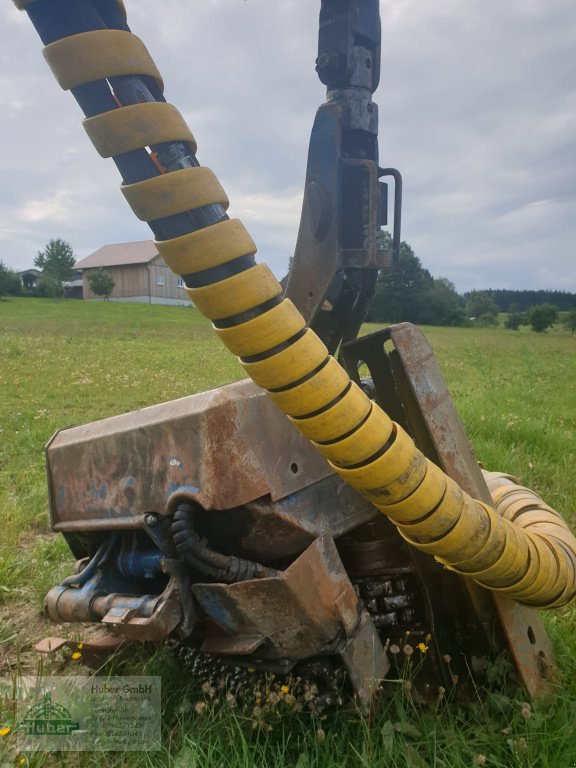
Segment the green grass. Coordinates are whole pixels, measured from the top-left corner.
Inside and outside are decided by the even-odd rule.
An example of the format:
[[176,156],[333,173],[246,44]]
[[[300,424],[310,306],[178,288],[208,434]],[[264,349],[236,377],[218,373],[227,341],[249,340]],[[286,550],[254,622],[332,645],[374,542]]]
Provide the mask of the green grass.
[[133,304],[22,299],[0,302],[0,503],[6,540],[18,546],[7,547],[0,559],[0,584],[10,590],[21,590],[23,583],[37,585],[36,600],[54,574],[46,568],[64,561],[66,551],[60,541],[56,546],[57,558],[52,548],[34,544],[37,534],[48,534],[43,447],[56,430],[69,425],[88,422],[212,388],[240,378],[241,370],[234,357],[225,354],[214,340],[210,325],[192,308],[170,308]]
[[[29,669],[38,663],[29,643],[49,634],[59,634],[39,614],[44,593],[70,571],[72,559],[63,539],[49,531],[43,447],[56,429],[105,417],[218,386],[242,377],[242,369],[212,335],[210,324],[193,309],[114,303],[13,299],[0,304],[0,569],[0,675],[19,665]],[[461,768],[481,763],[482,754],[488,766],[537,766],[559,768],[576,764],[576,643],[573,607],[544,616],[565,678],[556,698],[522,711],[523,697],[497,693],[465,707],[441,700],[436,707],[420,708],[403,690],[376,715],[366,718],[356,713],[332,713],[324,719],[275,707],[261,714],[215,705],[185,676],[166,652],[144,648],[128,659],[110,664],[113,671],[163,675],[163,751],[151,754],[35,756],[28,764],[40,766],[70,765],[199,766],[291,766],[295,768],[388,766]],[[574,524],[576,460],[576,337],[560,330],[538,335],[527,330],[425,328],[479,459],[487,468],[507,470],[537,491]],[[9,736],[4,759],[0,747],[0,765],[12,765]],[[60,673],[73,663],[60,660],[51,662]],[[208,705],[200,715],[195,705],[206,700]]]

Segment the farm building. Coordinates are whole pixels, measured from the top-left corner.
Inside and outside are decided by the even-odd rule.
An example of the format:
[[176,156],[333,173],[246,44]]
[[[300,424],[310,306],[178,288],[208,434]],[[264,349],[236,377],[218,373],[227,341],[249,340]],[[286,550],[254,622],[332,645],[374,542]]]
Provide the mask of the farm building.
[[103,267],[112,277],[115,284],[110,297],[111,301],[132,301],[159,304],[186,305],[190,304],[181,278],[172,272],[156,249],[152,240],[106,245],[76,263],[75,268],[82,270],[84,299],[99,299],[91,290],[88,279],[91,270]]
[[21,282],[24,288],[30,290],[36,289],[40,278],[42,274],[41,270],[35,268],[31,268],[26,270],[18,272]]

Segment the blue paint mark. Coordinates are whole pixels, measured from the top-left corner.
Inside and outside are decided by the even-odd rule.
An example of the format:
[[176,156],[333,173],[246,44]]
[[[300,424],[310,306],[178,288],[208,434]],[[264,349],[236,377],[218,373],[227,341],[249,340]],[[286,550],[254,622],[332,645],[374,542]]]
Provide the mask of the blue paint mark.
[[58,489],[57,494],[56,500],[58,505],[62,505],[64,504],[65,494],[65,488],[64,484],[61,484]]
[[123,486],[130,487],[136,485],[136,479],[132,476],[127,476],[121,481]]
[[93,481],[90,481],[88,486],[89,494],[91,498],[97,500],[101,500],[105,499],[107,492],[107,487],[105,483],[101,482],[98,488]]
[[171,482],[168,487],[166,496],[169,496],[180,487],[177,483],[173,482]]
[[220,599],[219,595],[214,593],[210,588],[204,589],[198,586],[194,591],[195,596],[207,615],[222,628],[233,631],[238,631],[238,627],[231,613],[225,608]]

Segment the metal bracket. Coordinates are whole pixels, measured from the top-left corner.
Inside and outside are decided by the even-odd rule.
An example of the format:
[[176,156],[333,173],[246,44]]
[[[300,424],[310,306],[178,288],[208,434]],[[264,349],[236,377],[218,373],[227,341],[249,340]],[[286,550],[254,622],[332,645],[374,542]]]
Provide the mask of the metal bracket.
[[[373,379],[376,401],[397,421],[409,431],[419,448],[471,495],[488,503],[492,500],[462,423],[451,398],[431,348],[421,331],[409,323],[402,323],[346,344],[342,349],[342,359],[351,377],[359,383],[358,365],[365,362]],[[489,640],[495,616],[505,637],[523,685],[534,698],[550,693],[555,667],[553,650],[536,610],[481,588],[469,580],[463,579],[471,601]]]
[[326,534],[314,541],[280,576],[231,584],[193,584],[192,591],[201,608],[210,620],[212,628],[202,646],[202,651],[230,656],[255,654],[254,660],[284,661],[288,665],[305,658],[340,653],[361,704],[367,704],[389,669],[389,663],[371,617],[362,607],[341,561],[332,537]]

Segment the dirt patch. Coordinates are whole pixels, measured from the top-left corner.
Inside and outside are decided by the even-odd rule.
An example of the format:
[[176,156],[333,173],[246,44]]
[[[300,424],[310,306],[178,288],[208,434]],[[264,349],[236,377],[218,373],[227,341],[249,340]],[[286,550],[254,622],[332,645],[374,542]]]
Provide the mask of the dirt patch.
[[102,634],[102,625],[77,623],[56,624],[50,621],[43,613],[28,602],[20,604],[14,602],[0,607],[0,624],[2,631],[0,638],[0,677],[12,674],[16,671],[20,674],[36,674],[41,671],[53,673],[62,672],[65,668],[67,674],[74,674],[74,669],[81,669],[86,674],[86,668],[81,664],[75,664],[71,657],[71,651],[67,649],[50,654],[42,654],[34,649],[34,644],[49,636],[63,637],[76,643],[86,643],[96,636]]

